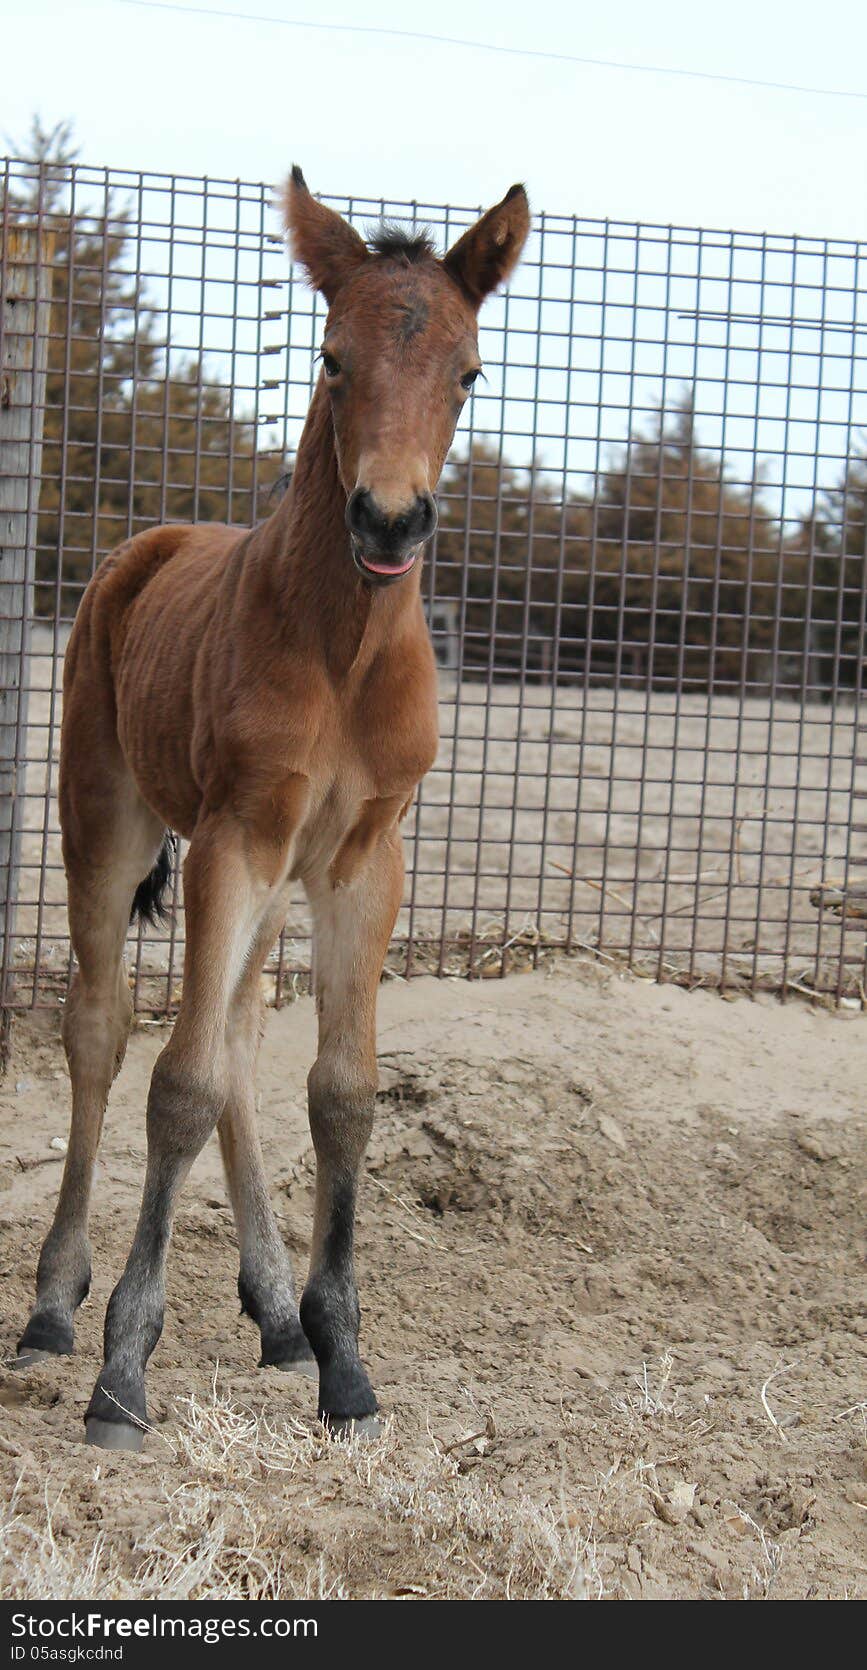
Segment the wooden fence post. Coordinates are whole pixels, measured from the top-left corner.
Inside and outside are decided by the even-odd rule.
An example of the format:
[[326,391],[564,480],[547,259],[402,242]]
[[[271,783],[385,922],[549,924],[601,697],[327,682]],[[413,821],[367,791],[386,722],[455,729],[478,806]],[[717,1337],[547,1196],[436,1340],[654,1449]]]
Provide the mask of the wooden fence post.
[[36,532],[41,473],[42,440],[46,391],[53,235],[12,224],[0,238],[0,1019],[10,994],[14,927],[23,819],[30,637],[34,609]]

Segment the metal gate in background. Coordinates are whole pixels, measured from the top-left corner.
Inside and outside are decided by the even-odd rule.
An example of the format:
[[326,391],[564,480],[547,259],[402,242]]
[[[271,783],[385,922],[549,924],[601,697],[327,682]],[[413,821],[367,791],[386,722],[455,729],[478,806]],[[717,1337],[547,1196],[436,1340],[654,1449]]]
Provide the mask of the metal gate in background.
[[[422,580],[441,677],[441,752],[406,827],[408,887],[389,960],[390,972],[490,975],[539,963],[552,949],[585,949],[654,977],[729,989],[792,991],[863,1003],[867,898],[867,716],[863,700],[867,535],[867,247],[854,243],[601,221],[539,213],[521,269],[481,316],[485,381],[476,385],[440,486],[441,525]],[[269,186],[11,159],[0,164],[0,788],[1,983],[6,1007],[52,1004],[64,995],[70,960],[56,805],[62,660],[78,598],[100,558],[130,532],[171,519],[252,522],[269,514],[286,482],[315,376],[324,308],[290,267]],[[171,927],[130,939],[137,1008],[163,1014],[178,1004],[184,917],[178,889]],[[354,197],[328,200],[362,229],[385,217],[430,228],[443,249],[479,210]],[[309,920],[299,897],[265,976],[270,996],[280,1002],[309,970]]]

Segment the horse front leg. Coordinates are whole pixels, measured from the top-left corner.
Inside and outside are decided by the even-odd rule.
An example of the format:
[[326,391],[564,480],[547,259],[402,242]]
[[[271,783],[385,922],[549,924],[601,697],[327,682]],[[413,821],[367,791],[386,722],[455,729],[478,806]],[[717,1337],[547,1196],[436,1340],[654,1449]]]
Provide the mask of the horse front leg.
[[319,1416],[331,1429],[373,1434],[378,1430],[376,1399],[358,1352],[360,1313],[354,1270],[354,1227],[358,1169],[372,1128],[377,1079],[375,1023],[377,987],[402,893],[403,859],[400,835],[394,827],[380,836],[356,878],[345,886],[333,872],[309,888],[314,919],[314,965],[319,1024],[319,1051],[308,1079],[309,1118],[317,1162],[314,1225],[310,1268],[300,1307],[301,1320],[319,1367]]
[[184,867],[186,939],[182,1004],[171,1038],[154,1067],[147,1105],[148,1160],[142,1203],[133,1245],[122,1276],[111,1297],[105,1323],[105,1360],[85,1417],[87,1442],[111,1449],[141,1449],[146,1419],[145,1366],[162,1333],[167,1251],[178,1194],[191,1165],[219,1121],[230,1097],[232,1080],[226,1046],[226,1026],[232,995],[242,976],[263,898],[263,885],[252,872],[242,831],[231,821],[212,817],[197,827]]

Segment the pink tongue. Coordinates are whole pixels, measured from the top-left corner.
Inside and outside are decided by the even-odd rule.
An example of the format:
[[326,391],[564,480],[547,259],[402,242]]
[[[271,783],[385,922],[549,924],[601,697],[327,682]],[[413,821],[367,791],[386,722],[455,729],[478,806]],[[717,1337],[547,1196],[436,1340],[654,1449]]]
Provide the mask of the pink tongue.
[[401,575],[409,571],[415,560],[414,552],[403,566],[398,567],[388,564],[376,563],[362,557],[364,567],[377,574],[392,576]]

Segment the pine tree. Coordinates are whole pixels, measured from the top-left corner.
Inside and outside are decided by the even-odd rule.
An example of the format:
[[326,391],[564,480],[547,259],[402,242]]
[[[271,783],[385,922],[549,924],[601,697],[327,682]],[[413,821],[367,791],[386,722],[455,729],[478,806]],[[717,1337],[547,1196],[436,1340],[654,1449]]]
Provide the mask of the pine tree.
[[812,639],[819,661],[821,686],[827,695],[836,684],[851,687],[859,683],[859,669],[865,653],[865,599],[867,587],[867,448],[852,457],[837,487],[821,496],[812,517],[805,520],[800,549],[813,555]]
[[482,442],[475,442],[470,456],[452,462],[445,472],[436,584],[438,595],[467,596],[465,660],[469,666],[487,666],[493,642],[494,666],[505,671],[521,665],[532,673],[584,674],[589,653],[591,672],[608,678],[619,662],[621,675],[672,682],[679,677],[694,686],[738,684],[745,656],[749,677],[754,651],[768,651],[776,630],[778,649],[790,649],[791,623],[774,627],[781,558],[779,528],[763,500],[759,482],[732,483],[720,458],[698,445],[691,392],[674,409],[659,412],[653,435],[633,434],[619,458],[599,474],[588,495],[558,491],[538,465],[525,472],[503,462]]
[[534,672],[551,667],[555,641],[559,644],[558,661],[564,666],[575,659],[577,644],[569,643],[564,611],[575,541],[587,534],[586,507],[578,497],[564,499],[551,475],[540,463],[524,471],[501,459],[488,442],[476,440],[469,453],[448,461],[438,495],[440,517],[434,585],[439,597],[465,598],[464,663],[470,668],[487,668],[492,649],[497,670]]
[[32,224],[38,219],[53,234],[52,291],[41,496],[37,536],[37,610],[72,614],[98,560],[126,536],[167,519],[253,522],[265,497],[254,490],[274,478],[276,465],[260,470],[253,423],[233,416],[230,391],[215,384],[195,358],[169,372],[166,348],[159,338],[156,315],[128,260],[133,227],[131,211],[108,192],[100,204],[82,203],[80,188],[71,195],[76,154],[68,123],[45,130],[35,119],[27,149],[36,166],[18,175],[10,189],[10,216]]
[[[603,613],[622,609],[625,635],[637,648],[655,642],[654,671],[671,678],[682,672],[688,682],[739,683],[744,657],[772,646],[777,582],[781,563],[779,527],[762,498],[760,480],[732,482],[722,459],[697,443],[693,395],[690,389],[672,409],[659,411],[654,435],[633,435],[618,462],[601,475],[594,494]],[[614,576],[618,580],[616,602],[612,594]]]

